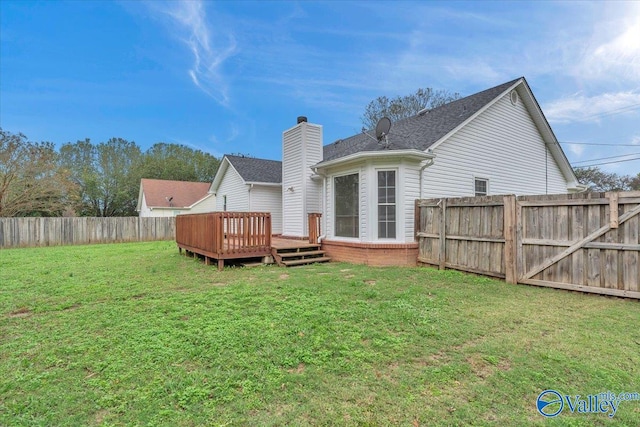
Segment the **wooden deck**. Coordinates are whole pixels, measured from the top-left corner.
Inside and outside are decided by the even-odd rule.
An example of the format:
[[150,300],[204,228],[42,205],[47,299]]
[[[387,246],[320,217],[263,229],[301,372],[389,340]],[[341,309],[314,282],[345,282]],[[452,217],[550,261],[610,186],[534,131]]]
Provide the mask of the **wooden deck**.
[[317,242],[317,237],[320,233],[319,220],[320,214],[310,214],[310,228],[313,234],[312,238],[314,243],[310,243],[311,239],[307,240],[288,239],[271,236],[271,218],[270,213],[247,212],[214,212],[210,213],[182,215],[176,216],[176,242],[180,252],[184,251],[189,255],[204,257],[205,264],[211,264],[213,260],[217,261],[218,268],[222,269],[226,260],[256,259],[261,258],[265,261],[271,256],[279,265],[288,266],[328,261]]
[[225,259],[255,258],[271,255],[271,213],[245,212],[214,212],[200,214],[178,215],[176,219],[176,242],[180,251],[184,250],[188,253],[203,256],[206,264],[210,264],[212,260],[217,260],[219,270],[223,268]]

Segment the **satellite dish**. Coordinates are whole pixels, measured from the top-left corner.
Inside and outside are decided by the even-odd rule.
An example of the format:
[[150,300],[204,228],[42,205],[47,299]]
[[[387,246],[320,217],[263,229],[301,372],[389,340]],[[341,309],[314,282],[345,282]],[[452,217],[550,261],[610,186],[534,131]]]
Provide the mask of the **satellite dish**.
[[378,141],[379,141],[388,135],[389,131],[391,127],[391,120],[387,117],[382,117],[378,122],[375,129],[375,134]]

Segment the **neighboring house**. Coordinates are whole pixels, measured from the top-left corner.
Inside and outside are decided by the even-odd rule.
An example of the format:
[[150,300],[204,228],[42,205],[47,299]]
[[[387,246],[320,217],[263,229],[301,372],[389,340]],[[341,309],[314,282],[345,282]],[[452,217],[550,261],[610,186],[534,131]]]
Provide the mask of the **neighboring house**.
[[[394,123],[385,138],[377,139],[372,131],[355,135],[322,147],[322,126],[308,123],[304,117],[300,117],[296,126],[283,132],[282,184],[278,188],[282,193],[281,204],[275,207],[276,189],[270,202],[277,213],[283,217],[282,236],[299,237],[308,235],[307,214],[314,212],[322,213],[322,247],[332,259],[373,264],[416,264],[417,246],[414,234],[414,204],[416,199],[426,198],[505,194],[545,194],[575,192],[582,190],[567,159],[525,79],[519,78],[514,80]],[[229,203],[235,198],[247,199],[248,185],[253,179],[235,180],[245,185],[242,191],[233,191],[231,185],[220,192],[221,183],[227,176],[220,170],[214,182],[218,209],[225,194],[229,211],[237,208]],[[241,210],[270,210],[262,207],[243,202]],[[254,162],[273,162],[274,169],[278,162],[250,159]]]
[[142,178],[140,186],[138,202],[136,209],[139,213],[139,217],[171,217],[179,214],[211,212],[215,210],[215,196],[209,192],[210,183],[193,182],[151,179],[146,179]]
[[282,162],[241,156],[225,155],[222,160],[212,183],[209,191],[216,195],[215,211],[258,212],[271,212],[272,234],[278,235],[282,233]]

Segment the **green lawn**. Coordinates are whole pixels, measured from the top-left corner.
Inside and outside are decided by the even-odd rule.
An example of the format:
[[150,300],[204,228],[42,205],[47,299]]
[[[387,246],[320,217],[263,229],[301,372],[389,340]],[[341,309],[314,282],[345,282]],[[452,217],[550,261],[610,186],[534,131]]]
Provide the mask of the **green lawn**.
[[568,407],[555,419],[546,419],[536,411],[535,401],[541,391],[552,388],[572,396],[605,392],[640,392],[640,303],[633,301],[540,288],[510,285],[488,278],[426,268],[375,268],[338,263],[288,269],[273,267],[247,269],[227,268],[222,272],[195,259],[180,256],[173,242],[0,250],[0,426],[153,425],[180,426],[223,425],[393,425],[416,426],[451,425],[522,425],[623,426],[640,425],[640,401],[622,402],[612,420],[603,414],[571,414]]

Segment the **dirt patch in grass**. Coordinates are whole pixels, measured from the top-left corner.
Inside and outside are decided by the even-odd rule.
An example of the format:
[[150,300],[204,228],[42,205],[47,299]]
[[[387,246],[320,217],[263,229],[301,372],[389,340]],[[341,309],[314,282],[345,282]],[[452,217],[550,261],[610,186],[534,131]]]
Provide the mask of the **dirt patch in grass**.
[[503,371],[507,371],[511,370],[511,362],[507,359],[501,359],[498,364],[497,366],[499,370]]
[[22,307],[18,309],[13,311],[8,314],[8,317],[13,318],[23,318],[31,316],[34,313],[28,308],[26,307]]
[[305,370],[305,364],[303,363],[299,363],[299,365],[295,368],[288,369],[287,372],[292,373],[298,374],[302,374]]
[[280,279],[284,280],[289,278],[289,274],[285,273],[281,274],[280,273],[279,279]]
[[99,425],[103,424],[104,420],[108,415],[109,411],[105,409],[101,409],[96,412],[94,416],[94,421],[95,425]]
[[470,366],[474,374],[480,378],[485,379],[494,373],[494,367],[487,362],[478,354],[473,355],[469,356],[465,359]]
[[368,285],[374,285],[376,284],[376,280],[364,280],[363,282]]
[[215,283],[211,283],[211,286],[216,287],[222,287],[227,286],[227,283],[217,282],[213,282]]

